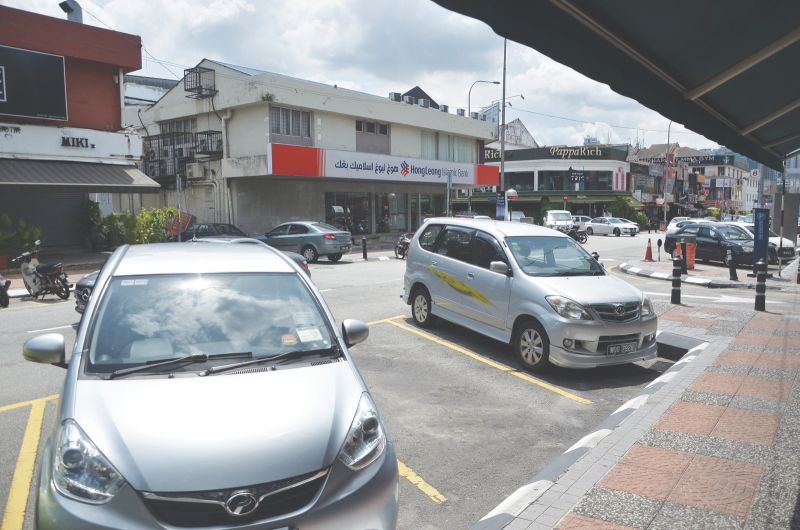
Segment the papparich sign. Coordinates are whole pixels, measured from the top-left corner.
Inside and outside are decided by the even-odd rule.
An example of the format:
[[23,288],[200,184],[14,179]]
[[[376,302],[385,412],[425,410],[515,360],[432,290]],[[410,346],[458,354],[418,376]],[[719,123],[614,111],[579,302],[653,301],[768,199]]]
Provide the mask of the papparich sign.
[[[627,157],[627,151],[605,147],[591,146],[554,146],[552,147],[524,149],[505,150],[505,161],[542,160],[616,160],[625,161]],[[486,162],[500,161],[500,151],[492,148],[484,148],[484,155]]]

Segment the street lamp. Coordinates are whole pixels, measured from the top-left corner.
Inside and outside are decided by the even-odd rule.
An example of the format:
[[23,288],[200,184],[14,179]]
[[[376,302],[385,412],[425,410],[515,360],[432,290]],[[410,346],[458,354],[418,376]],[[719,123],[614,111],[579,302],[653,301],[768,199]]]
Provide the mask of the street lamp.
[[471,91],[474,86],[479,83],[485,83],[499,85],[501,81],[495,81],[479,80],[472,83],[472,84],[469,89],[468,94],[468,113],[467,111],[468,118],[471,114]]

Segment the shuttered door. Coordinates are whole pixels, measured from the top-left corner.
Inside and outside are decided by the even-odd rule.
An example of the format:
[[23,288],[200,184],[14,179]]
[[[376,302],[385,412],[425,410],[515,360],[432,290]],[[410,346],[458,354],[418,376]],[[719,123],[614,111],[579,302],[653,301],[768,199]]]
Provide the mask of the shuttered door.
[[60,190],[49,190],[45,187],[22,189],[16,188],[12,191],[0,192],[0,212],[6,213],[14,219],[23,219],[27,222],[41,228],[44,234],[43,246],[48,248],[61,247],[74,247],[83,245],[83,236],[81,232],[80,221],[81,206],[86,194],[80,191]]

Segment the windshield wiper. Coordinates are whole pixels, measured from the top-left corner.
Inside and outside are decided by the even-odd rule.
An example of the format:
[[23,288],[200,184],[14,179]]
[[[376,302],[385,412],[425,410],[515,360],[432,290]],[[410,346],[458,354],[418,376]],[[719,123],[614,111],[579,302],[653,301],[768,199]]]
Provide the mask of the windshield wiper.
[[145,364],[133,367],[116,370],[108,374],[107,379],[113,379],[117,377],[124,376],[157,368],[184,363],[198,363],[221,358],[244,357],[242,356],[252,357],[252,352],[233,352],[221,354],[192,354],[159,361],[147,361]]
[[333,347],[313,350],[295,350],[271,356],[267,356],[232,364],[210,367],[199,374],[205,376],[266,362],[271,362],[294,357],[301,357],[309,355],[319,355],[329,353],[333,356],[341,355],[341,351],[336,344]]

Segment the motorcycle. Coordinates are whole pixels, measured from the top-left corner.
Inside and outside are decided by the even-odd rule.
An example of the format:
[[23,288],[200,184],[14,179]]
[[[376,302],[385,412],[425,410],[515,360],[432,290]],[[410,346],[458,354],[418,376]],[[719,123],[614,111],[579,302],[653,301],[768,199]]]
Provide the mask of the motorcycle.
[[8,290],[10,286],[11,281],[4,278],[2,274],[0,274],[0,308],[8,307],[9,303],[9,299]]
[[574,239],[580,243],[584,244],[588,241],[588,237],[586,231],[578,230],[578,226],[574,225],[568,230],[567,234]]
[[13,263],[21,262],[20,268],[24,284],[29,294],[33,297],[44,296],[48,294],[54,294],[64,300],[69,299],[70,287],[67,276],[61,263],[42,265],[38,262],[38,257],[40,241],[36,240],[34,250],[24,252],[12,260]]
[[409,233],[405,233],[401,234],[396,243],[394,251],[395,255],[398,259],[404,259],[407,255],[408,250],[411,239],[414,235]]

